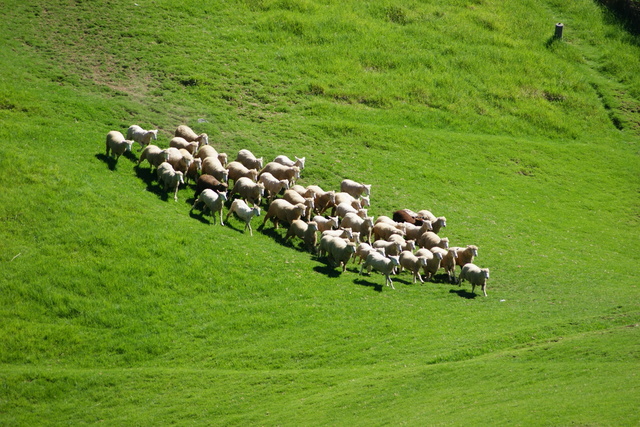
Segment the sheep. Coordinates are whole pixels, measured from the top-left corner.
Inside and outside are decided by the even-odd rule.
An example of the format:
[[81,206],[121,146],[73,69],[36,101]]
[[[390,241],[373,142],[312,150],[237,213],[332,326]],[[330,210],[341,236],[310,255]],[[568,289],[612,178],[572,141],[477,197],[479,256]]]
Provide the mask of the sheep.
[[448,238],[441,238],[436,234],[431,231],[427,231],[421,235],[416,239],[416,243],[419,247],[429,249],[436,246],[446,249],[449,247],[449,242]]
[[257,181],[258,173],[258,169],[252,169],[246,168],[241,162],[233,161],[226,165],[228,172],[228,179],[235,181],[241,177],[246,177],[250,179],[255,182]]
[[422,225],[424,219],[418,218],[418,214],[408,209],[401,209],[393,212],[392,217],[394,221],[399,222],[404,222],[417,225],[418,226]]
[[399,256],[399,269],[400,273],[403,269],[406,269],[412,273],[413,277],[413,283],[415,284],[418,278],[422,284],[424,282],[420,274],[420,268],[425,269],[427,265],[427,258],[422,256],[418,256],[414,255],[411,251],[402,251]]
[[260,175],[266,173],[270,173],[279,180],[287,180],[290,186],[295,184],[295,182],[300,176],[300,168],[296,166],[285,166],[279,163],[274,162],[270,162],[265,165],[261,170]]
[[367,256],[361,267],[359,274],[361,275],[365,267],[370,274],[372,268],[385,275],[385,284],[395,290],[390,276],[395,267],[399,266],[399,256],[386,256],[372,250]]
[[327,209],[335,207],[335,191],[325,191],[320,187],[316,185],[310,185],[306,187],[307,192],[304,197],[313,197],[316,208],[316,211],[320,214],[324,213]]
[[373,251],[377,251],[382,254],[384,254],[384,249],[380,248],[373,248],[370,244],[366,243],[361,243],[356,246],[356,251],[353,257],[353,263],[355,264],[357,257],[358,261],[358,264],[365,260],[368,254]]
[[465,264],[473,262],[474,258],[478,256],[478,247],[474,245],[469,245],[464,248],[460,247],[455,247],[457,254],[456,264],[462,268]]
[[348,203],[356,209],[359,209],[364,207],[359,199],[355,198],[348,193],[344,192],[336,192],[335,195],[335,204],[338,205],[342,203]]
[[235,199],[232,203],[226,216],[225,220],[228,220],[229,216],[233,213],[245,222],[245,226],[244,231],[248,228],[250,232],[250,236],[252,236],[252,229],[250,224],[251,220],[254,216],[260,216],[261,212],[260,207],[256,206],[251,209],[242,199]]
[[318,228],[316,222],[312,221],[307,223],[304,221],[299,219],[292,221],[285,237],[285,241],[292,237],[296,236],[302,239],[307,249],[312,253],[314,253],[318,242],[317,235]]
[[404,251],[409,251],[413,252],[416,248],[415,240],[411,239],[406,240],[405,238],[399,235],[395,234],[394,234],[389,237],[389,241],[397,242],[401,245],[401,249]]
[[486,289],[486,282],[489,277],[489,268],[481,268],[476,265],[472,263],[466,263],[462,268],[459,278],[458,285],[459,283],[459,287],[464,279],[468,281],[472,284],[472,293],[475,293],[475,287],[477,286],[481,287],[485,297],[487,296]]
[[383,240],[377,240],[372,243],[372,248],[382,248],[385,250],[385,254],[390,255],[399,255],[402,251],[402,246],[400,243]]
[[181,171],[175,171],[169,162],[164,162],[157,167],[158,180],[159,182],[163,183],[164,189],[166,192],[170,188],[175,188],[174,199],[177,203],[177,195],[180,184],[184,184],[183,175]]
[[195,208],[198,203],[203,202],[205,206],[202,211],[204,215],[205,209],[209,209],[213,218],[213,222],[215,222],[216,212],[219,212],[220,220],[220,225],[225,226],[222,217],[222,213],[224,204],[227,200],[226,192],[219,192],[209,189],[204,189],[201,193],[192,206],[191,211]]
[[221,182],[211,175],[204,174],[197,178],[196,184],[196,188],[194,198],[198,197],[204,189],[211,189],[220,192],[226,192],[228,189],[228,184]]
[[340,185],[340,191],[348,193],[356,198],[360,197],[361,195],[368,196],[370,195],[371,185],[363,184],[357,182],[349,179],[344,179]]
[[312,220],[317,223],[318,231],[322,232],[326,230],[330,230],[338,227],[339,221],[337,217],[324,217],[319,215],[315,215]]
[[263,168],[263,157],[256,158],[254,154],[250,151],[246,149],[241,149],[238,153],[235,161],[239,162],[249,169],[253,169],[260,170]]
[[406,234],[401,230],[389,224],[382,222],[378,222],[373,226],[373,230],[374,240],[388,240],[391,235],[396,234],[403,236]]
[[297,184],[294,185],[289,188],[304,197],[313,197],[310,195],[308,195],[308,191],[304,186]]
[[362,218],[356,214],[351,213],[347,213],[340,224],[344,227],[349,227],[353,230],[360,233],[363,240],[370,242],[373,228],[373,217]]
[[330,236],[337,237],[350,240],[353,238],[353,234],[351,229],[349,228],[338,228],[340,229],[332,230],[326,230],[322,232],[322,236]]
[[110,151],[114,156],[115,154],[116,162],[122,154],[127,151],[131,152],[131,148],[134,141],[129,140],[124,138],[121,132],[117,131],[109,131],[106,137],[106,156],[110,156]]
[[271,173],[266,172],[261,174],[258,180],[264,187],[267,193],[268,200],[269,202],[273,201],[280,192],[284,189],[289,189],[289,183],[287,180],[275,178]]
[[432,221],[436,221],[437,217],[432,213],[428,210],[420,210],[419,212],[418,210],[416,217],[419,218],[428,220]]
[[455,271],[457,256],[457,249],[453,248],[444,249],[436,246],[429,250],[435,254],[439,253],[442,257],[440,267],[444,269],[447,274],[450,283],[455,283]]
[[413,254],[418,257],[422,257],[426,259],[426,265],[422,268],[427,281],[432,280],[436,272],[440,269],[443,258],[443,254],[437,250],[433,252],[427,249],[421,248]]
[[328,236],[324,236],[321,240],[325,240],[324,248],[327,254],[328,261],[331,263],[335,263],[339,266],[342,265],[342,272],[345,272],[348,262],[356,251],[356,246],[354,243],[338,237]]
[[174,169],[183,173],[186,174],[189,167],[194,158],[191,155],[187,150],[183,149],[178,149],[174,147],[170,147],[165,150],[165,161],[171,164]]
[[287,201],[282,199],[276,199],[270,203],[267,213],[261,226],[262,229],[270,218],[276,229],[278,229],[280,220],[290,225],[293,220],[301,218],[305,213],[307,207],[303,204],[299,204],[293,205]]
[[191,178],[195,183],[197,180],[202,170],[202,160],[198,158],[195,158],[188,168],[186,173],[185,176],[185,183],[188,183],[189,178]]
[[169,146],[180,149],[186,149],[191,155],[195,155],[198,150],[199,145],[197,141],[192,141],[190,142],[185,139],[181,137],[175,137],[170,140]]
[[446,219],[443,215],[442,217],[438,217],[435,221],[428,220],[431,222],[433,230],[434,233],[438,234],[441,228],[446,227]]
[[226,165],[227,154],[223,153],[219,153],[214,147],[209,145],[204,146],[200,147],[195,155],[195,157],[203,160],[208,157],[216,158],[224,165]]
[[221,162],[217,158],[211,157],[206,157],[202,162],[202,173],[212,175],[217,179],[222,182],[227,182],[228,180],[229,170],[225,169]]
[[391,225],[397,228],[398,228],[399,224],[399,223],[395,221],[391,218],[387,216],[383,215],[381,215],[377,217],[375,221],[375,224],[383,222]]
[[206,133],[202,133],[199,135],[194,132],[191,128],[185,125],[179,125],[175,131],[174,136],[183,138],[189,142],[196,141],[199,143],[199,147],[209,144],[208,136]]
[[264,186],[260,183],[254,183],[251,179],[244,177],[240,177],[235,183],[231,191],[230,195],[239,194],[241,198],[247,202],[255,206],[260,205],[261,199],[264,195]]
[[299,193],[291,189],[286,189],[283,195],[283,199],[288,201],[293,204],[302,203],[307,206],[307,210],[305,215],[305,219],[307,222],[310,221],[311,215],[315,208],[314,198],[310,197],[304,197]]
[[334,215],[343,218],[345,217],[347,213],[354,213],[363,218],[367,217],[367,209],[362,208],[356,209],[350,204],[345,202],[337,205],[332,215]]
[[296,156],[294,156],[296,160],[294,161],[288,158],[287,156],[283,155],[278,155],[274,160],[274,162],[279,163],[285,166],[296,166],[300,168],[300,170],[303,170],[305,166],[305,157],[300,158]]
[[146,160],[150,163],[151,169],[156,168],[165,161],[165,150],[160,149],[159,147],[155,145],[149,144],[143,149],[137,164],[139,166],[142,161]]
[[428,231],[433,231],[433,227],[431,221],[426,220],[419,226],[409,223],[402,223],[404,226],[405,238],[410,239],[417,240],[418,237]]
[[141,147],[139,151],[143,149],[150,144],[151,140],[157,140],[157,129],[148,131],[144,129],[137,125],[133,125],[128,128],[127,133],[127,140],[132,140],[139,143]]

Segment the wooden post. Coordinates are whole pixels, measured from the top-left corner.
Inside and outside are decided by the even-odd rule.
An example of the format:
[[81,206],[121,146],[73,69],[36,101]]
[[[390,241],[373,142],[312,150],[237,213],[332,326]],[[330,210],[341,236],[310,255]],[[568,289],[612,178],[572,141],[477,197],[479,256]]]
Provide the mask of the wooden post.
[[557,23],[555,26],[555,32],[554,37],[557,39],[561,39],[563,34],[563,29],[564,25],[561,23]]

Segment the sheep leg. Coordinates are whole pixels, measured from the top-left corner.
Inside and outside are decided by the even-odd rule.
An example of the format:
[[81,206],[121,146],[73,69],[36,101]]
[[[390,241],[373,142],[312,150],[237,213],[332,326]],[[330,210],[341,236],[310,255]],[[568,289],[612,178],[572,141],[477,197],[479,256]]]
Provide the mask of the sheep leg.
[[222,210],[220,210],[220,225],[224,226],[223,217]]
[[386,284],[391,287],[391,288],[395,290],[395,288],[391,279],[389,275],[385,275],[386,279]]

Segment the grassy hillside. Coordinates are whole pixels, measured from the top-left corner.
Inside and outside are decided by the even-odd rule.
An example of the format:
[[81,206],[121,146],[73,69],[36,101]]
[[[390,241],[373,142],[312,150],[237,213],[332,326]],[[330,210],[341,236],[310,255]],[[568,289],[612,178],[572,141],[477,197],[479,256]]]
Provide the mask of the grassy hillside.
[[[347,2],[299,0],[192,1],[4,2],[0,49],[0,291],[0,423],[10,425],[94,423],[141,424],[433,425],[437,424],[638,425],[639,293],[637,277],[639,217],[640,53],[638,40],[593,2],[460,0],[432,3],[413,1]],[[448,218],[443,234],[456,246],[479,245],[478,265],[491,268],[487,299],[437,277],[436,282],[415,286],[406,272],[394,277],[395,290],[382,286],[385,278],[376,274],[359,276],[356,264],[343,273],[283,239],[285,232],[268,226],[250,237],[234,217],[223,227],[191,209],[193,188],[181,188],[177,204],[161,190],[147,166],[136,167],[138,151],[114,161],[104,156],[104,137],[109,130],[125,131],[130,124],[159,129],[158,145],[165,147],[179,123],[209,134],[211,144],[231,157],[245,147],[268,161],[279,154],[308,158],[300,183],[336,190],[344,177],[372,184],[371,215],[388,215],[398,208],[427,209]],[[564,39],[552,39],[555,22],[565,23]]]

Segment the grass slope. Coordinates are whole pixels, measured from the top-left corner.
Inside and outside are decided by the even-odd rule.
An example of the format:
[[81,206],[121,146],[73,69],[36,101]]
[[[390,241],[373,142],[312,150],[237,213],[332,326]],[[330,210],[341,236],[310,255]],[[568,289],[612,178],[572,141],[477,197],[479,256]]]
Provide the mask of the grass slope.
[[[158,1],[150,2],[8,2],[1,32],[0,79],[0,242],[0,337],[0,422],[7,424],[106,422],[114,424],[204,423],[227,424],[457,424],[480,423],[636,425],[639,380],[635,372],[638,362],[638,134],[640,89],[638,43],[590,1],[453,1],[443,2],[226,1],[210,4]],[[353,265],[343,274],[283,240],[284,232],[269,227],[249,238],[235,217],[223,228],[190,209],[192,189],[181,189],[178,204],[165,196],[145,166],[137,168],[135,156],[121,157],[117,164],[104,156],[104,134],[136,124],[161,130],[158,144],[166,146],[173,129],[182,122],[210,135],[211,144],[232,156],[243,147],[269,160],[279,153],[308,157],[301,183],[333,189],[346,177],[373,184],[371,214],[386,215],[398,208],[429,209],[448,218],[445,234],[454,245],[478,244],[478,264],[492,268],[487,298],[475,298],[469,288],[438,282],[414,286],[406,274],[395,277],[396,291],[382,288],[379,275],[359,276]],[[565,39],[551,39],[553,22],[565,22]]]

